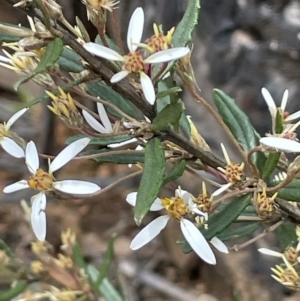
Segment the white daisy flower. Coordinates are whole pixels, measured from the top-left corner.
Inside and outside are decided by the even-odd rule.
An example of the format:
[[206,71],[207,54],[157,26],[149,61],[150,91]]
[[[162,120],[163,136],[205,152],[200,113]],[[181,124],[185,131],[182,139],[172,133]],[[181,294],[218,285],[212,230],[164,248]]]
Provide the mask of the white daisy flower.
[[[278,109],[271,95],[267,89],[263,87],[261,91],[264,98],[268,106],[272,119],[273,120],[277,119],[276,118],[277,111]],[[288,99],[288,90],[285,90],[283,95],[280,107],[279,107],[283,115],[285,112],[285,111]],[[298,111],[285,117],[286,116],[283,116],[285,124],[293,120],[300,118],[300,110]]]
[[73,158],[87,146],[90,141],[90,138],[82,138],[72,143],[59,153],[53,161],[49,165],[49,171],[45,172],[43,169],[39,168],[39,158],[36,146],[32,140],[27,145],[25,151],[25,157],[28,168],[31,175],[29,180],[22,180],[10,185],[6,186],[3,190],[4,193],[9,193],[28,188],[32,188],[39,191],[39,193],[32,197],[32,203],[31,222],[34,233],[39,240],[44,241],[46,236],[46,216],[44,211],[46,206],[46,193],[52,191],[57,190],[65,193],[74,195],[87,196],[100,190],[101,188],[96,184],[89,182],[74,180],[70,180],[56,181],[53,175],[53,173],[69,162]]
[[[102,104],[98,102],[97,107],[100,119],[102,123],[102,124],[96,120],[93,116],[86,111],[82,109],[82,113],[85,119],[90,126],[95,130],[100,133],[105,134],[113,133],[113,129],[103,104]],[[118,143],[109,144],[108,147],[112,148],[116,148],[124,145],[132,143],[137,141],[137,138],[133,138],[126,141]]]
[[0,124],[0,143],[2,147],[6,152],[15,157],[18,158],[24,157],[24,151],[13,139],[9,138],[9,132],[10,128],[28,109],[29,108],[24,108],[15,113],[8,121],[7,123]]
[[289,152],[297,153],[300,152],[300,143],[299,143],[294,140],[278,137],[272,136],[268,136],[270,137],[266,137],[260,138],[260,144],[268,150],[276,151]]
[[[136,250],[142,247],[148,243],[153,239],[166,227],[167,223],[171,217],[175,218],[180,221],[180,225],[182,233],[187,241],[198,256],[206,262],[210,264],[216,264],[216,259],[207,241],[197,227],[189,220],[184,217],[189,213],[193,213],[201,215],[207,219],[207,214],[197,209],[196,205],[188,192],[180,189],[176,189],[174,198],[168,198],[164,199],[156,198],[150,209],[152,211],[157,211],[165,208],[169,215],[163,215],[157,218],[140,231],[132,241],[130,247],[132,250]],[[227,248],[218,238],[213,238],[211,242],[220,252],[229,253]],[[127,195],[126,201],[135,207],[137,193],[136,191]]]
[[141,85],[145,98],[153,106],[156,97],[154,87],[151,79],[144,71],[144,64],[154,64],[167,62],[176,60],[187,55],[191,51],[186,47],[178,47],[160,51],[155,53],[144,59],[140,53],[136,51],[142,38],[144,23],[144,10],[139,6],[133,13],[130,20],[127,35],[127,45],[130,52],[127,56],[122,56],[115,51],[111,49],[95,43],[86,43],[84,46],[86,50],[95,55],[111,61],[117,61],[124,62],[123,70],[115,74],[111,79],[111,83],[119,82],[131,73],[139,73]]

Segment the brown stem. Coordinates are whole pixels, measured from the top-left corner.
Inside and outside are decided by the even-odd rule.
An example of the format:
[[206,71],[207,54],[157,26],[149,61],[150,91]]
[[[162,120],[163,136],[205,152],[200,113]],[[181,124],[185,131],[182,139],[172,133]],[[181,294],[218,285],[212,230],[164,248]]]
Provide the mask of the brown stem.
[[104,46],[108,48],[109,48],[109,45],[107,41],[104,33],[102,29],[100,29],[102,28],[98,29],[98,33],[101,40],[103,44],[103,46]]
[[174,143],[188,152],[198,159],[199,159],[203,162],[202,163],[210,166],[216,169],[219,167],[225,168],[226,164],[226,163],[222,161],[212,154],[211,152],[205,151],[194,144],[174,131],[172,130],[167,130],[164,139]]
[[155,75],[152,79],[153,82],[155,83],[158,79],[160,76],[165,70],[168,65],[168,63],[163,63],[163,64],[160,69]]
[[125,53],[123,45],[122,40],[120,33],[120,28],[118,20],[116,14],[115,10],[113,10],[111,14],[111,20],[113,35],[117,45],[119,48],[122,56],[123,55],[125,54]]
[[259,239],[263,237],[269,233],[273,231],[277,228],[284,223],[284,220],[281,220],[279,221],[267,229],[265,230],[260,234],[256,236],[242,244],[237,244],[230,248],[230,250],[238,251],[243,248],[244,248],[253,243]]

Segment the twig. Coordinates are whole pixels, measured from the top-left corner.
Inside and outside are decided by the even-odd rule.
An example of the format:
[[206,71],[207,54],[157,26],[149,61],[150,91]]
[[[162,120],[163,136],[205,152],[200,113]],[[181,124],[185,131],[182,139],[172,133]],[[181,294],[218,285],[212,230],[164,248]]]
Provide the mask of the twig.
[[260,234],[256,236],[242,244],[239,244],[235,245],[231,248],[229,249],[232,250],[237,251],[248,246],[249,245],[268,234],[268,233],[273,231],[277,228],[284,223],[284,220],[282,219],[267,229],[265,230]]

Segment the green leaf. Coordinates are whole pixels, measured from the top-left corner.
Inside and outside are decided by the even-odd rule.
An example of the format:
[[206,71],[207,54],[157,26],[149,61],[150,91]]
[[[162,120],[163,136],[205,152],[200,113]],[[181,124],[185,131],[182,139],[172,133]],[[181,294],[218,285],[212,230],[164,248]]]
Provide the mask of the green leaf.
[[5,291],[0,291],[0,301],[10,301],[16,297],[20,294],[27,288],[28,284],[26,281],[18,281],[14,286]]
[[275,133],[280,134],[283,132],[284,128],[284,124],[283,113],[281,109],[279,110],[277,110],[275,122]]
[[263,168],[262,175],[262,179],[264,179],[264,180],[269,178],[275,169],[279,161],[280,157],[280,153],[270,153],[267,158],[267,159]]
[[62,52],[63,48],[63,43],[61,39],[60,38],[56,38],[48,44],[42,57],[37,67],[37,68],[20,80],[13,87],[17,90],[20,84],[27,82],[29,80],[38,74],[45,72],[48,68],[53,66],[53,65],[59,58]]
[[[287,201],[296,202],[300,202],[300,179],[295,179],[292,181],[287,185],[283,188],[278,191],[278,197],[283,199]],[[273,186],[277,185],[280,182],[273,182],[272,185]]]
[[[158,99],[157,99],[156,103],[157,111],[158,112],[162,111],[167,105],[178,101],[178,97],[177,94],[165,94],[165,92],[170,90],[173,84],[174,85],[175,84],[172,78],[168,76],[168,78],[158,83],[158,93],[163,96]],[[189,139],[191,134],[191,130],[189,122],[186,116],[185,110],[183,110],[179,123],[181,133],[188,139]]]
[[78,73],[84,70],[84,66],[83,66],[81,57],[74,51],[71,49],[67,47],[64,47],[60,57],[59,56],[58,62],[60,69],[61,69],[68,72]]
[[89,144],[90,145],[106,146],[110,144],[123,142],[133,138],[135,137],[126,133],[121,133],[123,134],[109,135],[97,138],[86,135],[79,134],[68,138],[67,139],[65,143],[68,144],[85,137],[89,137],[91,140]]
[[100,270],[99,269],[99,274],[94,284],[97,288],[98,287],[102,284],[102,282],[107,275],[109,270],[110,265],[114,257],[114,244],[116,236],[115,233],[109,240],[106,252],[103,259]]
[[[115,288],[107,278],[104,278],[101,283],[97,288],[99,292],[103,297],[106,301],[124,301],[124,300]],[[87,272],[91,280],[95,283],[97,280],[99,276],[99,271],[92,265],[88,265],[87,268]]]
[[86,269],[87,265],[84,259],[84,257],[81,249],[77,241],[73,245],[72,252],[73,250],[73,259],[77,266],[81,268]]
[[172,103],[164,107],[157,115],[154,119],[152,123],[153,123],[152,127],[154,131],[158,132],[164,130],[170,126],[171,125],[173,126],[176,131],[178,131],[179,125],[179,121],[181,117],[183,110],[182,102],[180,101],[175,102],[177,103]]
[[165,90],[163,90],[156,95],[157,100],[158,99],[173,95],[174,94],[176,94],[183,91],[182,90],[180,87],[176,86]]
[[14,258],[15,256],[11,250],[4,241],[0,239],[0,250],[1,250],[5,251],[6,255],[10,257],[10,258]]
[[[4,42],[9,43],[13,42],[17,42],[23,38],[24,38],[23,34],[22,36],[15,34],[13,34],[5,32],[5,29],[2,29],[2,31],[0,27],[0,44]],[[18,29],[22,29],[26,31],[30,32],[29,29],[21,26],[15,25],[17,24],[12,24],[4,22],[0,22],[0,25],[8,26],[12,28]]]
[[112,150],[110,150],[106,149],[102,151],[96,150],[84,152],[81,153],[81,156],[96,154],[100,154],[101,152],[101,156],[92,159],[98,163],[104,163],[125,164],[134,164],[143,163],[144,161],[144,153],[145,152],[141,151],[138,153],[135,151],[127,151],[126,153],[114,154]]
[[[87,92],[93,96],[98,97],[99,97],[104,100],[106,100],[118,107],[121,110],[130,116],[139,119],[144,119],[144,117],[142,113],[128,100],[124,98],[118,93],[112,89],[112,87],[106,85],[100,82],[96,81],[87,84],[88,88]],[[108,107],[105,107],[108,112],[113,115],[119,118],[123,118],[119,114]]]
[[186,163],[185,160],[179,160],[181,161],[176,161],[176,162],[172,167],[172,168],[167,174],[164,178],[164,180],[163,185],[164,185],[170,182],[175,180],[181,176],[185,170]]
[[[223,231],[232,223],[233,223],[249,204],[253,194],[243,195],[244,196],[237,197],[227,205],[224,208],[224,209],[213,215],[208,218],[207,226],[200,226],[200,230],[206,239],[207,240],[211,240],[214,236],[218,236]],[[183,247],[183,252],[186,253],[190,252],[192,250],[188,243],[186,242]]]
[[297,242],[297,236],[295,230],[291,225],[287,224],[282,224],[282,225],[278,227],[277,232],[281,248],[282,252],[286,251],[286,249],[290,247],[293,243]]
[[257,222],[253,223],[252,223],[242,226],[238,225],[234,225],[234,228],[229,228],[225,229],[222,233],[218,234],[218,238],[223,241],[229,240],[233,238],[243,237],[251,234],[260,229],[261,229],[261,223]]
[[199,13],[200,9],[200,0],[189,0],[188,3],[187,8],[182,19],[177,26],[175,30],[174,34],[172,38],[172,44],[176,47],[182,46],[186,46],[188,43],[192,41],[192,34],[196,25],[198,24]]
[[[258,145],[259,145],[259,139],[260,137],[253,127],[247,115],[238,107],[233,99],[220,90],[214,89],[213,95],[213,99],[216,106],[224,122],[227,126],[238,142],[247,154],[252,149]],[[264,165],[266,159],[262,152],[257,152],[252,155],[252,160],[257,167],[260,171]]]
[[161,187],[163,183],[166,165],[163,146],[158,138],[155,138],[146,143],[145,154],[144,168],[140,184],[137,195],[137,200],[136,205],[134,209],[134,217],[137,224],[139,225],[151,206],[158,194]]

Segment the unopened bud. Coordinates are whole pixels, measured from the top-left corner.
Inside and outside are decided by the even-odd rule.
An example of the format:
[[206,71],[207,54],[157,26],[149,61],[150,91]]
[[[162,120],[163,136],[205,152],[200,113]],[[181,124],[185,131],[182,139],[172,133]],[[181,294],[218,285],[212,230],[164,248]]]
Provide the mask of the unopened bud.
[[36,50],[41,48],[45,46],[47,46],[46,45],[45,41],[42,40],[35,37],[27,37],[22,39],[18,42],[18,46],[27,50]]
[[47,91],[46,92],[53,101],[52,102],[52,106],[48,106],[49,109],[71,128],[77,129],[81,129],[84,125],[84,120],[82,116],[77,109],[75,105],[72,96],[68,93],[67,95],[59,86],[58,88],[60,93],[61,94],[57,96]]
[[56,20],[56,19],[59,20],[64,17],[63,16],[63,15],[61,6],[57,4],[54,0],[46,0],[42,3],[44,3],[45,7],[47,10],[49,14],[50,18]]

